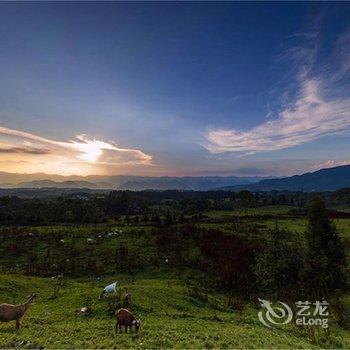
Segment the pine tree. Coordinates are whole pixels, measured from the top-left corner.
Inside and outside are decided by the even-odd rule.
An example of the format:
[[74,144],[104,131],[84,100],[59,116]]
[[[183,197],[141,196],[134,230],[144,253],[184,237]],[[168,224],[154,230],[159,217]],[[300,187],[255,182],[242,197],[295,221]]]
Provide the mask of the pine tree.
[[269,295],[279,300],[283,293],[283,297],[294,295],[298,282],[298,273],[301,267],[302,259],[299,249],[292,244],[289,244],[284,236],[284,232],[277,229],[277,227],[275,229],[268,232],[264,249],[257,257],[256,272],[258,285],[261,291],[269,294]]
[[341,244],[337,230],[333,223],[330,221],[324,201],[318,197],[314,197],[310,202],[308,210],[308,226],[305,234],[306,240],[306,284],[311,295],[319,297],[326,297],[336,290],[342,290],[346,288],[346,256],[343,248]]

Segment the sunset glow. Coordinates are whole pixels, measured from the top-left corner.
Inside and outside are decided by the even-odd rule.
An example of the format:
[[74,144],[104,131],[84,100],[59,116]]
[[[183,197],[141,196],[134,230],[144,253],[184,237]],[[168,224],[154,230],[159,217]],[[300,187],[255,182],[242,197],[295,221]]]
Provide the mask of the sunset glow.
[[240,2],[219,4],[165,3],[101,3],[35,3],[28,7],[18,2],[10,3],[3,2],[0,6],[1,28],[6,28],[0,39],[1,50],[0,83],[0,171],[25,173],[42,172],[62,174],[130,174],[160,176],[203,176],[207,175],[268,176],[292,175],[315,170],[322,164],[335,166],[348,163],[350,144],[350,21],[348,4],[334,5],[331,13],[323,3],[256,3],[248,5]]
[[31,173],[36,172],[55,173],[63,175],[69,175],[74,174],[81,175],[85,175],[97,173],[109,173],[109,169],[112,168],[117,171],[126,167],[141,165],[151,165],[152,156],[148,155],[140,150],[123,148],[118,147],[116,143],[102,141],[95,139],[83,134],[77,135],[75,140],[67,141],[62,141],[54,140],[18,130],[7,128],[2,126],[0,129],[0,138],[4,140],[0,145],[0,157],[1,167],[3,171],[16,172],[24,172]]

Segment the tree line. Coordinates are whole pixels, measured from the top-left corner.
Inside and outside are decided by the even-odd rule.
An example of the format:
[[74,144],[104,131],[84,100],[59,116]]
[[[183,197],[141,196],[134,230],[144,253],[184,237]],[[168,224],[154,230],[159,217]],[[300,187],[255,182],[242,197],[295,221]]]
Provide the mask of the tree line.
[[276,192],[254,193],[247,191],[234,192],[226,191],[182,191],[170,190],[168,191],[143,191],[139,192],[125,191],[112,191],[108,193],[94,194],[79,193],[43,198],[22,198],[15,196],[0,197],[0,223],[7,225],[40,225],[60,223],[74,223],[78,224],[93,223],[99,223],[117,219],[124,215],[146,215],[149,220],[154,213],[166,216],[170,210],[171,215],[177,214],[179,218],[183,215],[191,215],[201,213],[208,210],[232,210],[238,207],[250,207],[272,205],[289,205],[298,208],[303,208],[310,195],[299,192]]

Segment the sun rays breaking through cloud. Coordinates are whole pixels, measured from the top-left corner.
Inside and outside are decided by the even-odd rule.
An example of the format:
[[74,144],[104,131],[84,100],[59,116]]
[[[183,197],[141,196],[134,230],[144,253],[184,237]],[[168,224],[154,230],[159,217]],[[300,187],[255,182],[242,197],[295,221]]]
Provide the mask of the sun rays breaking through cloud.
[[152,165],[152,156],[145,153],[139,149],[121,148],[113,141],[101,141],[84,134],[77,135],[76,139],[67,141],[59,141],[47,138],[23,131],[0,126],[0,161],[6,161],[6,155],[11,155],[11,161],[18,155],[18,163],[26,164],[27,171],[31,172],[32,167],[39,171],[48,171],[51,169],[58,173],[66,174],[68,172],[80,169],[80,174],[84,174],[89,173],[91,169],[107,167],[122,167],[136,165]]

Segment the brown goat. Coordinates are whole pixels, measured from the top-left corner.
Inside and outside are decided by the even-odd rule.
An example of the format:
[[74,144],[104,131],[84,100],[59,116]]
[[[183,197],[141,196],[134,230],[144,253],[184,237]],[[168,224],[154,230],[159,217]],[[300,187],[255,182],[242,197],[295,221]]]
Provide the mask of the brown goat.
[[136,319],[132,313],[126,309],[120,309],[115,312],[115,314],[117,319],[116,326],[116,333],[118,333],[118,327],[120,332],[123,325],[125,327],[125,331],[126,333],[129,326],[130,332],[134,324],[135,328],[135,329],[137,333],[140,327],[141,323],[140,319]]
[[19,330],[20,326],[20,321],[27,311],[35,298],[36,298],[36,294],[32,293],[27,301],[23,304],[15,305],[3,303],[4,304],[0,304],[0,321],[3,322],[8,322],[14,320],[16,321],[16,329]]

